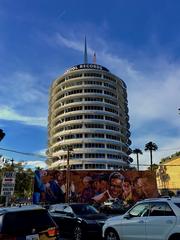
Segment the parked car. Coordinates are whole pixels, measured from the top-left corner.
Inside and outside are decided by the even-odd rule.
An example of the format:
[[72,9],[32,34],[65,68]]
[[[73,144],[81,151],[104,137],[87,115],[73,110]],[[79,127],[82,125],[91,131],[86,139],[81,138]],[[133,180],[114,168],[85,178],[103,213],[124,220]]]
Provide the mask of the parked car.
[[59,235],[59,230],[57,225],[51,217],[47,210],[39,206],[31,205],[27,205],[29,206],[10,207],[0,208],[0,239],[3,240],[45,240],[43,239],[49,240],[53,240],[58,239]]
[[101,213],[104,213],[110,215],[121,215],[128,211],[127,210],[131,208],[133,204],[124,204],[123,201],[122,201],[118,199],[114,200],[109,200],[100,205],[100,207],[98,208]]
[[97,209],[92,206],[88,204],[75,203],[65,204],[59,204],[51,205],[49,209],[49,211],[52,217],[61,229],[60,234],[61,232],[61,236],[67,236],[65,235],[72,237],[76,240],[86,239],[88,235],[88,237],[101,237],[102,233],[102,227],[107,217],[105,214],[101,214]]
[[146,239],[151,240],[180,240],[180,198],[172,198],[168,198],[148,199],[141,201],[137,203],[129,210],[123,215],[110,218],[106,221],[103,227],[103,236],[105,240],[142,240]]

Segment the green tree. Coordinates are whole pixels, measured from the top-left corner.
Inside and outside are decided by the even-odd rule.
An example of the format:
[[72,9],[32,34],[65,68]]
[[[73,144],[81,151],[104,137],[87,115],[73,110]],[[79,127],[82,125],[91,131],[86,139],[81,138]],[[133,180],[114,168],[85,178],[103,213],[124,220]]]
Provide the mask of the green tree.
[[143,154],[141,150],[137,148],[133,150],[132,153],[135,154],[136,154],[137,162],[137,169],[139,172],[139,154]]
[[151,142],[148,142],[145,146],[145,151],[149,151],[150,153],[150,160],[151,172],[152,170],[152,163],[153,165],[152,156],[152,152],[157,150],[158,148],[158,147],[155,143]]
[[33,190],[33,182],[34,172],[30,169],[24,169],[22,165],[22,163],[15,163],[13,164],[8,162],[4,164],[0,170],[0,181],[1,179],[0,185],[2,182],[2,178],[4,174],[4,172],[11,171],[15,171],[16,173],[16,179],[14,195],[13,197],[16,198],[27,198],[32,196]]
[[[152,171],[156,171],[157,170],[159,166],[156,164],[152,164]],[[151,167],[148,167],[148,170],[151,170]]]

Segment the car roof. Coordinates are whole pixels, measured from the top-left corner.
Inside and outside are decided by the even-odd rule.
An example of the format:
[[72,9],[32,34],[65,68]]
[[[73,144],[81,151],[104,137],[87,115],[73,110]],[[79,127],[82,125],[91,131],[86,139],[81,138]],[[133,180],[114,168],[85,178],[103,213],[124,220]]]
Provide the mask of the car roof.
[[25,211],[40,210],[44,209],[44,208],[38,205],[28,205],[24,206],[23,204],[23,206],[19,205],[21,206],[6,207],[0,208],[0,214],[10,212],[16,212]]
[[180,203],[180,198],[178,197],[161,197],[159,198],[153,198],[145,199],[141,201],[139,201],[139,203],[142,202],[163,202],[161,201],[166,202]]
[[56,206],[54,207],[59,206],[69,206],[80,205],[84,206],[82,205],[91,205],[87,203],[58,203],[56,204],[52,204],[50,205],[51,207]]

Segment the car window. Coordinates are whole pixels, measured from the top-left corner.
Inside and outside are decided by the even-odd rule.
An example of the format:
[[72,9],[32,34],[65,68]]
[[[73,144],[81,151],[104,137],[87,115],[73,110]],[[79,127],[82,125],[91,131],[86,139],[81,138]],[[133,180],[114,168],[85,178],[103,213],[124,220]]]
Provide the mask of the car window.
[[80,215],[95,214],[99,213],[93,206],[86,204],[79,204],[75,205],[72,205],[72,210],[73,208],[74,213],[78,215],[78,214]]
[[144,217],[148,215],[149,208],[149,204],[147,203],[142,203],[137,205],[129,211],[130,216],[133,217],[138,217],[142,216]]
[[33,228],[35,232],[39,232],[47,229],[54,226],[55,225],[53,221],[49,215],[46,210],[33,210],[31,211],[26,211],[10,212],[5,214],[3,220],[3,225],[1,231],[1,233],[7,234],[13,234],[17,235],[18,234],[32,234],[32,232]]
[[59,213],[64,212],[64,208],[67,206],[63,204],[57,204],[59,205],[56,205],[52,206],[54,205],[50,206],[49,211],[52,212],[61,212]]
[[175,215],[173,211],[169,205],[168,203],[162,202],[155,202],[157,203],[152,203],[150,208],[150,212],[149,216],[173,216]]
[[64,208],[64,212],[67,213],[73,213],[73,211],[71,207],[69,206],[65,206]]

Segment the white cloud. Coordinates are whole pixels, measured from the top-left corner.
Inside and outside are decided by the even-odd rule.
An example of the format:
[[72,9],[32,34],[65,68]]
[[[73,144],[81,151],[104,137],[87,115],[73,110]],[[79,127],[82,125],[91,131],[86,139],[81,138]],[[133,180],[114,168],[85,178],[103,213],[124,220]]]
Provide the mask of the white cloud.
[[45,156],[46,156],[46,153],[47,149],[42,149],[38,151],[37,150],[37,154],[39,154]]
[[35,77],[29,73],[25,72],[15,72],[7,77],[5,76],[0,76],[1,80],[0,95],[0,119],[5,120],[14,121],[18,121],[28,125],[47,126],[47,122],[46,117],[47,119],[48,103],[48,86],[44,88],[44,85],[40,84],[38,77]]
[[27,125],[35,125],[45,127],[47,126],[47,119],[42,117],[34,117],[24,116],[17,113],[16,111],[9,107],[5,106],[0,106],[0,119],[3,120],[14,121],[18,121]]
[[[57,44],[59,44],[65,46],[68,48],[82,52],[84,51],[84,42],[76,40],[72,40],[62,36],[62,35],[58,33],[56,36],[56,39],[55,37]],[[87,45],[88,50],[87,48],[88,53],[92,53],[91,54],[94,52],[93,49],[88,46]],[[73,39],[75,37],[74,35]]]
[[83,51],[83,46],[81,42],[74,41],[66,38],[61,35],[62,34],[57,34],[57,42],[58,44],[62,44],[67,47],[70,48],[75,49],[73,50]]
[[178,106],[179,102],[178,95],[180,91],[180,80],[179,82],[180,75],[180,71],[177,65],[177,69],[175,66],[173,71],[166,69],[166,76],[159,77],[159,76],[147,74],[147,76],[144,76],[144,81],[141,81],[142,85],[138,87],[134,86],[130,86],[130,89],[128,94],[129,98],[131,112],[131,116],[136,124],[140,125],[143,121],[158,120],[162,120],[167,122],[175,127],[180,130],[179,118],[178,113]]
[[45,169],[47,168],[47,166],[45,162],[43,161],[38,161],[34,160],[36,161],[27,161],[22,163],[22,164],[24,167],[34,169],[38,167]]

